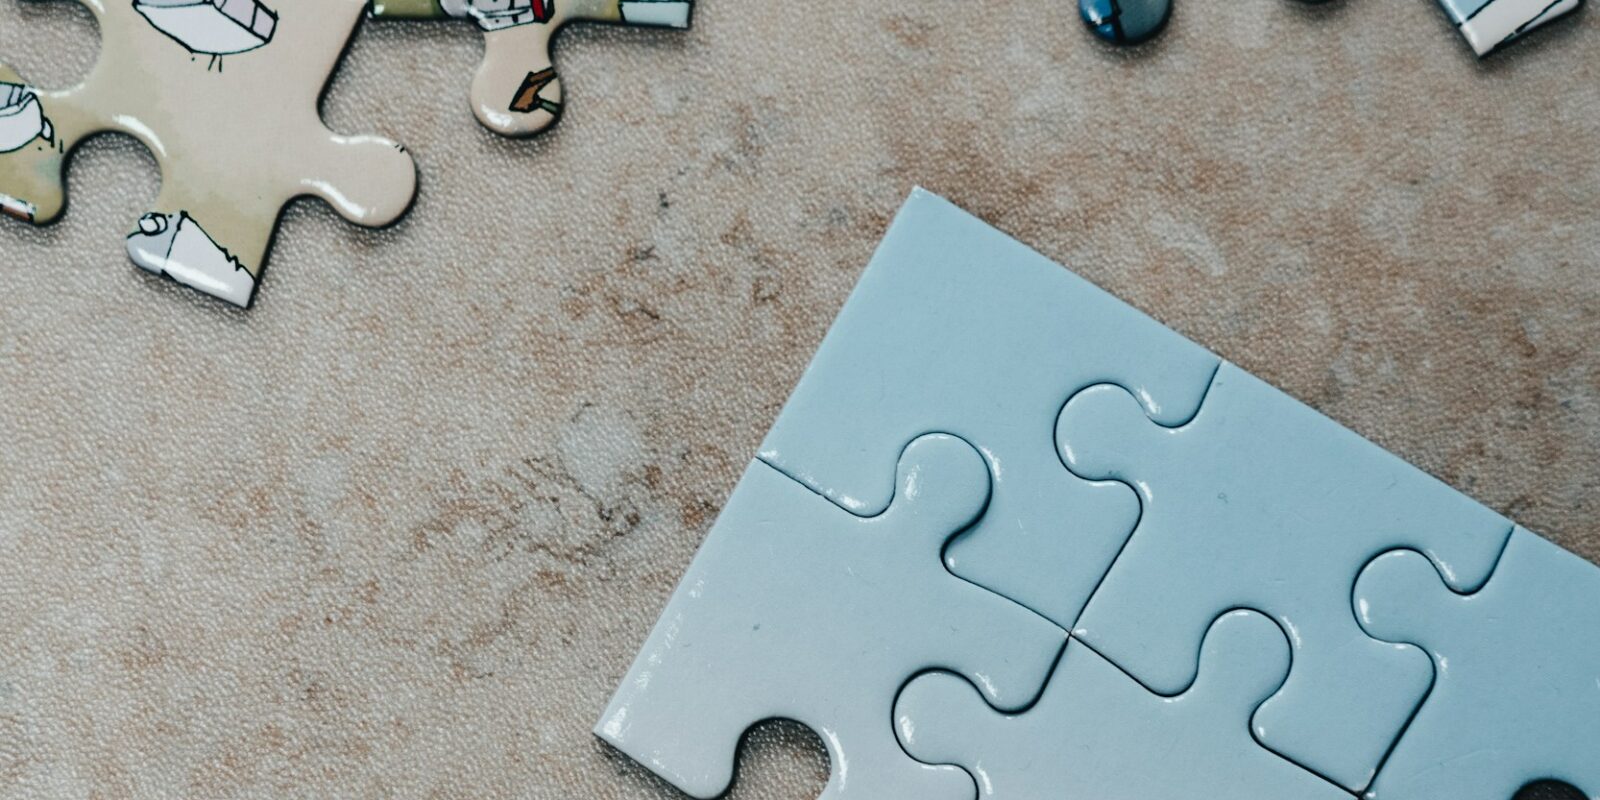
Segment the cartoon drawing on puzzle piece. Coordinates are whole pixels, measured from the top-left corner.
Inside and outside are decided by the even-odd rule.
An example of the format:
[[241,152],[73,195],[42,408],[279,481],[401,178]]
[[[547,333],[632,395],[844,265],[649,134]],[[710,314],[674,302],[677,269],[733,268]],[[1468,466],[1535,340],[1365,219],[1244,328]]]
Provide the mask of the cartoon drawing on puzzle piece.
[[[443,13],[455,17],[471,17],[485,31],[493,31],[515,26],[549,22],[554,14],[556,0],[440,0]],[[624,24],[682,28],[687,27],[690,14],[690,3],[686,0],[626,0],[617,4],[617,13]],[[509,108],[512,112],[525,114],[543,110],[554,115],[560,112],[560,101],[545,95],[544,90],[556,82],[557,76],[554,68],[546,68],[528,73],[513,96]]]
[[529,72],[513,98],[510,108],[513,112],[526,114],[542,109],[553,115],[558,114],[561,108],[560,102],[544,96],[542,92],[556,81],[556,74],[554,68],[548,68],[533,72]]
[[242,307],[249,305],[255,291],[256,277],[208,234],[198,222],[185,211],[174,214],[150,213],[140,219],[137,230],[128,236],[127,248],[130,257],[139,267],[156,274],[163,274],[177,282]]
[[[35,142],[41,143],[43,149],[59,148],[53,125],[44,112],[43,105],[35,92],[22,84],[0,81],[0,155],[17,152]],[[31,223],[36,218],[37,208],[34,203],[0,192],[0,213]]]
[[573,19],[652,27],[689,28],[693,0],[374,0],[369,10],[373,17],[401,19],[471,19],[487,34],[486,54],[470,93],[475,112],[482,124],[503,135],[518,136],[540,132],[555,122],[563,108],[560,78],[550,62],[549,45],[556,30]]
[[[484,31],[491,31],[523,25],[548,22],[555,16],[557,0],[438,0],[438,15],[474,19]],[[690,0],[623,0],[615,4],[615,13],[623,24],[659,27],[687,28],[691,6]]]
[[256,0],[133,0],[133,7],[157,29],[195,54],[212,56],[210,65],[219,65],[221,57],[252,51],[272,41],[279,20],[276,13]]
[[439,0],[443,14],[454,17],[474,19],[482,30],[489,31],[528,24],[548,22],[553,15],[555,0]]
[[1531,30],[1574,10],[1581,4],[1581,0],[1437,0],[1477,55],[1481,57],[1501,47]]
[[15,152],[37,139],[48,143],[53,142],[54,132],[49,119],[45,116],[37,95],[25,86],[0,81],[0,154]]
[[[79,143],[104,131],[130,135],[156,157],[162,176],[160,196],[135,224],[122,229],[124,249],[137,266],[237,306],[248,307],[255,296],[282,208],[295,197],[317,197],[347,221],[367,227],[387,226],[409,210],[417,182],[415,163],[397,143],[376,135],[342,135],[329,130],[320,117],[318,101],[369,0],[151,0],[81,0],[100,22],[100,61],[80,84],[64,89],[34,89],[29,81],[0,64],[0,135],[8,146],[26,145],[0,156],[0,211],[37,225],[51,224],[65,211],[70,154]],[[197,70],[202,54],[216,58],[247,52],[227,74]]]

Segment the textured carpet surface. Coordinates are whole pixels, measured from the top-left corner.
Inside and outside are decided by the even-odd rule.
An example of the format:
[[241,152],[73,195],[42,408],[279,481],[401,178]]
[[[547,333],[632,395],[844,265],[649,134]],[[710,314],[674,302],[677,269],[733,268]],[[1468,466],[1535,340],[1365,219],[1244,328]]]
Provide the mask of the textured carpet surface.
[[[391,230],[359,231],[312,201],[288,210],[256,308],[244,313],[138,272],[123,259],[122,236],[157,193],[155,162],[127,139],[99,138],[75,159],[68,216],[51,229],[0,226],[0,798],[667,797],[671,791],[592,740],[589,728],[909,187],[924,184],[1477,498],[1596,560],[1600,551],[1600,17],[1588,10],[1480,64],[1427,0],[1181,2],[1167,35],[1140,51],[1111,50],[1085,34],[1070,2],[702,3],[689,33],[575,27],[557,47],[571,105],[557,132],[529,143],[500,140],[478,129],[464,99],[482,40],[467,24],[387,23],[364,26],[324,104],[336,130],[383,133],[408,144],[422,167],[422,191],[411,216]],[[39,85],[68,85],[94,61],[94,24],[74,3],[0,1],[0,54]],[[810,733],[778,724],[747,747],[737,797],[814,797],[827,769]]]

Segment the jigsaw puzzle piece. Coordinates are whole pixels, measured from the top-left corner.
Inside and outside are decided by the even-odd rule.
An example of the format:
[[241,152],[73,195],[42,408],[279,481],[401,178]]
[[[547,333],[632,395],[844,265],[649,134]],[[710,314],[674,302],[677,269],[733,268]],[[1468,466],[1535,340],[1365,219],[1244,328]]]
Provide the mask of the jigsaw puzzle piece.
[[[298,180],[272,163],[237,168],[221,160],[173,160],[164,169],[163,187],[153,210],[142,217],[126,241],[129,255],[137,266],[240,306],[248,306],[253,299],[261,268],[252,271],[245,265],[264,265],[282,206],[298,195],[318,196],[349,222],[369,226],[391,223],[407,209],[411,196],[392,189],[416,181],[413,161],[393,143],[377,137],[337,135],[325,132],[318,138],[308,129],[295,163],[315,180]],[[240,180],[271,190],[219,199],[215,189]]]
[[971,798],[972,782],[958,769],[922,765],[906,756],[895,739],[892,720],[894,698],[907,679],[922,670],[940,668],[958,672],[984,687],[985,698],[1000,708],[1019,708],[1036,698],[1065,642],[1065,632],[1030,611],[948,574],[938,558],[941,546],[980,515],[990,491],[983,459],[966,443],[952,436],[928,435],[909,444],[899,462],[896,499],[881,516],[865,519],[851,515],[758,460],[750,465],[596,728],[596,734],[692,796],[714,798],[730,787],[739,738],[752,724],[775,717],[796,720],[820,734],[832,761],[832,776],[822,797],[919,800]]
[[1210,629],[1200,654],[1199,678],[1187,692],[1171,698],[1154,695],[1081,642],[1072,641],[1037,705],[1018,715],[996,713],[968,683],[949,673],[929,673],[910,682],[896,703],[896,728],[907,753],[928,764],[959,764],[975,777],[981,796],[1016,800],[1133,798],[1156,800],[1198,797],[1258,800],[1265,798],[1348,800],[1348,793],[1258,745],[1247,730],[1252,709],[1279,686],[1290,667],[1289,649],[1281,629],[1258,612],[1236,611],[1220,617]]
[[[128,134],[143,143],[161,163],[164,184],[155,209],[138,221],[126,244],[137,265],[243,307],[251,303],[282,207],[297,196],[320,196],[351,222],[367,226],[389,225],[408,209],[416,188],[416,169],[410,157],[395,143],[377,137],[337,135],[319,119],[319,97],[362,13],[364,0],[271,0],[271,7],[255,0],[79,0],[96,14],[101,32],[101,58],[83,84],[65,91],[39,91],[8,72],[0,76],[0,99],[19,111],[0,110],[0,204],[15,216],[42,224],[55,220],[64,205],[63,172],[68,153],[85,138],[108,130]],[[32,138],[7,151],[6,119],[21,116],[15,130],[40,129]]]
[[1094,386],[1071,399],[1061,413],[1057,440],[1067,467],[1087,479],[1122,481],[1135,489],[1144,509],[1135,531],[1083,613],[1074,634],[1158,693],[1175,694],[1194,680],[1201,637],[1215,615],[1230,608],[1253,607],[1279,620],[1294,644],[1293,668],[1283,688],[1263,704],[1254,717],[1256,736],[1268,747],[1356,792],[1364,788],[1431,683],[1431,669],[1423,652],[1367,637],[1349,608],[1353,578],[1376,555],[1401,546],[1423,551],[1459,590],[1469,590],[1486,580],[1511,530],[1509,521],[1231,364],[1222,364],[1194,420],[1172,429],[1151,423],[1138,403],[1119,386]]
[[1478,56],[1484,56],[1535,28],[1577,9],[1582,4],[1580,0],[1486,0],[1438,0],[1441,7]]
[[1417,643],[1432,655],[1437,675],[1432,691],[1379,774],[1368,796],[1376,799],[1505,800],[1529,782],[1549,779],[1567,782],[1591,798],[1600,798],[1600,568],[1532,533],[1518,527],[1490,580],[1477,593],[1462,595],[1452,591],[1427,559],[1409,550],[1381,555],[1362,573],[1355,587],[1355,607],[1367,632],[1382,639]]
[[57,220],[65,204],[64,165],[67,141],[77,141],[96,128],[92,119],[64,100],[64,93],[47,92],[28,85],[21,75],[0,64],[0,212],[27,222],[45,224]]
[[372,15],[379,18],[437,19],[450,18],[475,20],[485,34],[485,57],[477,71],[469,94],[475,115],[484,126],[505,136],[526,136],[541,132],[556,122],[563,106],[563,92],[550,55],[551,42],[558,30],[568,22],[582,20],[652,27],[689,28],[692,12],[692,0],[373,0]]
[[1169,425],[1192,416],[1220,360],[1209,352],[944,200],[918,188],[907,200],[759,451],[762,459],[856,514],[878,514],[892,496],[893,455],[924,431],[946,431],[972,442],[989,461],[994,488],[990,507],[973,531],[957,539],[947,551],[948,567],[958,575],[1019,601],[1068,629],[1134,527],[1138,503],[1118,486],[1094,486],[1066,472],[1051,441],[1055,422],[1063,402],[1084,385],[1114,381],[1138,395],[1145,412]]

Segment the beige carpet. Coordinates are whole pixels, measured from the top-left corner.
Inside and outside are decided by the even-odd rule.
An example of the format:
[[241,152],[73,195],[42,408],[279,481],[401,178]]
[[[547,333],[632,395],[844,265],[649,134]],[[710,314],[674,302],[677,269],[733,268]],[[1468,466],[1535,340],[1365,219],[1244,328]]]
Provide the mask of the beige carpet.
[[[124,139],[98,139],[75,160],[68,217],[53,229],[0,224],[0,798],[668,798],[672,792],[591,739],[589,728],[908,188],[925,184],[1472,495],[1596,560],[1600,543],[1600,15],[1585,11],[1480,65],[1428,1],[1178,0],[1173,27],[1151,48],[1122,52],[1092,41],[1063,0],[806,3],[704,1],[688,34],[593,27],[571,30],[557,51],[571,102],[558,132],[534,142],[500,141],[476,127],[464,98],[481,39],[467,24],[390,23],[365,26],[326,101],[326,117],[342,132],[378,131],[407,143],[423,169],[421,198],[406,222],[380,233],[355,229],[309,201],[289,209],[256,309],[242,313],[134,270],[120,239],[157,193],[155,162]],[[92,62],[93,25],[75,4],[0,2],[0,54],[41,85],[67,85]],[[740,798],[808,798],[820,789],[827,768],[809,734],[780,725],[745,755]]]

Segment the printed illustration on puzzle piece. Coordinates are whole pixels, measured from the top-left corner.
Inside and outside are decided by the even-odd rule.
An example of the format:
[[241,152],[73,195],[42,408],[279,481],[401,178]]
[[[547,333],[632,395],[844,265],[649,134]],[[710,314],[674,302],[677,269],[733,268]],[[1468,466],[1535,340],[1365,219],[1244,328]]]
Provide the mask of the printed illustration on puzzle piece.
[[1479,57],[1484,56],[1530,31],[1577,9],[1583,0],[1436,0],[1453,24]]
[[895,695],[914,674],[931,669],[950,670],[982,686],[985,699],[999,708],[1018,710],[1035,700],[1065,644],[1066,632],[1023,607],[948,574],[938,556],[946,541],[981,515],[990,492],[984,461],[969,444],[951,435],[922,436],[905,448],[896,468],[896,494],[884,513],[867,519],[852,515],[758,460],[746,471],[595,729],[598,736],[692,796],[712,799],[729,789],[740,738],[753,724],[776,718],[795,720],[819,734],[834,767],[822,797],[832,800],[968,800],[975,790],[961,769],[921,764],[907,756],[895,738],[892,718]]
[[1355,586],[1354,603],[1364,629],[1377,638],[1419,645],[1431,654],[1437,675],[1432,690],[1368,793],[1371,800],[1502,800],[1534,781],[1554,780],[1566,783],[1592,798],[1600,798],[1600,568],[1525,529],[1517,528],[1486,585],[1472,594],[1457,594],[1424,556],[1411,551],[1390,552],[1371,562]]
[[96,14],[101,32],[101,57],[83,84],[64,91],[41,90],[0,66],[0,206],[13,216],[42,225],[58,219],[66,201],[63,171],[73,147],[92,135],[114,131],[135,137],[155,155],[162,169],[162,187],[154,209],[140,219],[125,241],[129,256],[138,266],[239,306],[252,304],[282,207],[297,196],[319,196],[350,222],[370,227],[390,224],[406,211],[416,190],[416,169],[410,157],[394,142],[371,136],[344,136],[328,131],[318,115],[318,99],[363,12],[362,0],[271,0],[271,7],[253,0],[79,0]]
[[473,19],[485,33],[485,58],[477,70],[470,92],[473,111],[484,127],[507,136],[527,136],[543,131],[556,122],[563,107],[563,90],[553,64],[550,48],[556,32],[567,22],[581,20],[650,27],[687,28],[691,22],[692,0],[372,0],[371,14],[376,18],[415,19]]
[[974,776],[980,797],[998,800],[1098,800],[1121,797],[1149,800],[1186,797],[1260,799],[1349,800],[1349,795],[1333,784],[1259,746],[1249,734],[1251,710],[1280,686],[1289,669],[1289,646],[1282,631],[1265,616],[1248,610],[1224,614],[1210,628],[1201,650],[1198,680],[1186,692],[1171,698],[1156,696],[1078,640],[1070,642],[1040,701],[1019,715],[994,711],[969,682],[948,673],[929,673],[910,682],[896,701],[896,730],[906,751],[924,763],[960,765]]
[[1192,417],[1219,362],[1216,356],[934,194],[916,189],[903,206],[758,452],[760,458],[855,514],[879,514],[892,497],[894,458],[910,440],[929,430],[952,432],[976,446],[990,466],[993,496],[984,517],[946,549],[947,565],[953,573],[1015,600],[1069,629],[1135,526],[1139,504],[1121,485],[1086,482],[1065,469],[1053,443],[1056,419],[1067,398],[1084,386],[1112,380],[1138,394],[1146,414],[1171,425]]
[[1151,422],[1134,398],[1118,386],[1093,387],[1072,398],[1061,412],[1057,440],[1067,467],[1084,478],[1124,482],[1139,496],[1142,512],[1134,532],[1077,623],[1074,635],[1158,693],[1174,694],[1194,680],[1200,643],[1214,615],[1233,607],[1258,608],[1293,633],[1293,667],[1284,686],[1257,711],[1252,724],[1261,743],[1353,791],[1363,790],[1431,684],[1432,670],[1425,655],[1412,647],[1372,639],[1360,627],[1348,606],[1355,575],[1377,554],[1401,546],[1424,552],[1458,590],[1471,590],[1486,580],[1512,527],[1509,521],[1233,365],[1221,366],[1193,421],[1171,429]]

